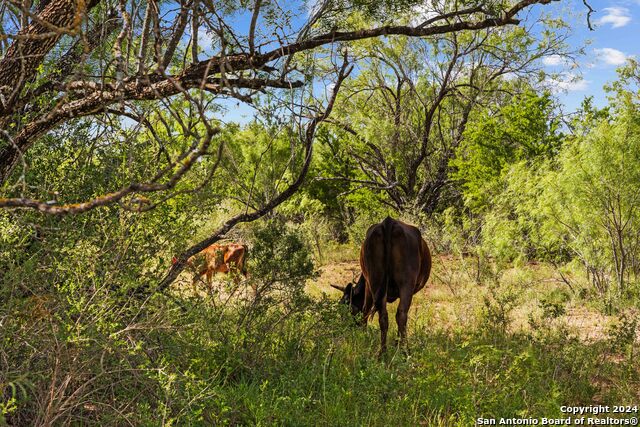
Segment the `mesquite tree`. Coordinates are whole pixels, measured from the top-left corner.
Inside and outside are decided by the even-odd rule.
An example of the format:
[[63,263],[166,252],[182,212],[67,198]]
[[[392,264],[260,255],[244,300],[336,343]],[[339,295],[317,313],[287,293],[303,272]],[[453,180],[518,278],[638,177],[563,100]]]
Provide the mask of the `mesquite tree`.
[[429,215],[454,203],[456,195],[455,180],[451,178],[451,163],[462,140],[468,123],[481,112],[493,112],[527,88],[540,82],[542,58],[549,55],[561,55],[570,61],[574,54],[566,46],[566,27],[558,20],[539,20],[538,24],[550,28],[538,41],[522,28],[490,28],[470,33],[453,33],[430,39],[399,38],[386,43],[377,40],[363,45],[359,48],[361,72],[345,86],[338,99],[336,114],[327,121],[339,131],[339,136],[328,140],[332,152],[346,151],[347,155],[334,157],[335,170],[322,179],[351,183],[353,190],[364,187],[381,194],[380,201],[397,211]]

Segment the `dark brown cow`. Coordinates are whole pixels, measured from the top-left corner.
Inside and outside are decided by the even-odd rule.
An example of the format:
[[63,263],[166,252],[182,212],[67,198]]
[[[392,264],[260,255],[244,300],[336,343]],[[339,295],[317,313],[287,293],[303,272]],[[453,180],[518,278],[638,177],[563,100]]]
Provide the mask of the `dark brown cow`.
[[331,285],[343,292],[342,302],[349,303],[353,314],[362,313],[364,324],[378,312],[381,334],[381,345],[380,354],[385,353],[388,322],[387,304],[400,298],[396,318],[401,343],[406,343],[406,329],[407,319],[413,295],[424,287],[429,277],[432,263],[430,252],[418,228],[388,217],[384,221],[369,228],[360,252],[360,262],[362,273],[357,283],[351,283],[345,287]]
[[247,246],[242,244],[230,243],[226,244],[215,244],[211,245],[187,260],[187,264],[194,272],[193,284],[195,284],[200,280],[202,276],[206,276],[206,284],[211,287],[213,276],[217,273],[223,273],[238,272],[242,274],[246,277],[247,273],[245,262],[247,251]]

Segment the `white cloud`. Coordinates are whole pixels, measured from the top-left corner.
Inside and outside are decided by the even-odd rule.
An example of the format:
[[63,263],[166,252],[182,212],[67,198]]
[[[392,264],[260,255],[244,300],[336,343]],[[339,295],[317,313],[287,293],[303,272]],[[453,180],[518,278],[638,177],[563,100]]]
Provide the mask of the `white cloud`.
[[564,92],[584,91],[588,88],[590,81],[586,80],[580,76],[570,72],[564,72],[552,77],[547,78],[546,82],[550,90],[555,93]]
[[206,48],[208,48],[212,46],[214,40],[213,38],[213,34],[210,32],[201,27],[198,30],[198,42],[199,46]]
[[543,64],[547,66],[551,66],[566,65],[567,61],[567,60],[560,55],[558,55],[554,54],[554,55],[545,56],[542,60]]
[[622,27],[626,25],[631,21],[631,17],[627,8],[619,7],[610,7],[602,9],[607,13],[605,15],[596,21],[597,24],[602,25],[611,24],[612,28],[618,28]]
[[617,66],[622,65],[626,62],[627,56],[622,52],[616,49],[610,48],[598,48],[593,50],[599,61],[605,62],[605,64]]
[[426,4],[420,4],[413,7],[411,13],[410,26],[417,26],[428,20],[436,17],[442,14],[433,8],[433,7]]

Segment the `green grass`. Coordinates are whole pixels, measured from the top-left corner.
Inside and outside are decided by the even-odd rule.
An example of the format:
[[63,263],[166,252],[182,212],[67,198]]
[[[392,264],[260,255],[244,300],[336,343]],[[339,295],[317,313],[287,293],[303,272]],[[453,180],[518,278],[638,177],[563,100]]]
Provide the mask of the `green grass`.
[[[400,425],[471,425],[476,417],[560,416],[559,406],[569,403],[578,405],[637,403],[631,389],[638,386],[637,366],[628,361],[611,361],[604,342],[587,344],[560,331],[546,331],[537,337],[521,334],[502,335],[481,330],[451,333],[424,328],[412,331],[409,355],[392,348],[384,360],[377,360],[378,333],[375,327],[340,330],[340,334],[306,340],[291,331],[272,344],[270,357],[260,360],[259,365],[236,376],[222,385],[216,399],[202,403],[208,417],[223,425],[366,425],[377,426]],[[602,377],[610,380],[605,384],[597,383]]]
[[[640,363],[628,353],[612,351],[611,337],[606,333],[611,319],[583,307],[583,303],[557,278],[554,270],[546,265],[521,266],[495,274],[489,285],[472,283],[471,274],[456,267],[458,259],[436,262],[434,279],[425,292],[417,295],[411,311],[410,349],[407,354],[392,347],[383,361],[376,359],[379,342],[377,319],[366,328],[346,327],[335,320],[317,323],[311,330],[324,331],[329,335],[306,337],[294,332],[304,324],[288,325],[294,331],[279,338],[283,340],[262,369],[250,370],[235,383],[226,384],[225,394],[230,392],[229,405],[236,408],[234,415],[222,422],[258,425],[472,425],[477,417],[561,417],[560,405],[575,405],[637,403],[639,398]],[[315,296],[324,291],[335,298],[327,284],[341,276],[346,282],[354,269],[342,263],[322,272],[332,280],[317,279],[307,287]],[[542,301],[562,306],[561,314],[545,311]],[[395,332],[395,323],[391,320],[390,338]],[[394,318],[395,304],[390,307],[390,319]],[[513,301],[510,307],[504,307],[505,301]],[[297,352],[286,351],[292,345]]]
[[[330,282],[349,279],[358,263],[340,263],[323,270],[323,275],[306,286],[315,299],[324,292],[330,296],[298,316],[287,317],[274,328],[241,331],[242,338],[206,365],[195,377],[207,377],[209,371],[221,365],[233,366],[217,384],[215,398],[203,399],[192,412],[201,414],[202,420],[220,425],[352,426],[472,425],[477,417],[561,417],[560,405],[637,404],[640,397],[640,363],[637,357],[637,340],[616,347],[616,318],[585,307],[579,297],[567,291],[566,284],[556,279],[554,270],[546,265],[523,266],[498,272],[479,284],[469,279],[473,275],[459,269],[458,260],[441,259],[436,264],[434,278],[426,290],[416,295],[410,316],[409,353],[391,347],[385,358],[378,360],[379,332],[376,319],[365,328],[354,326],[348,314],[334,303],[338,295],[328,286]],[[390,308],[390,342],[395,339],[394,304]]]

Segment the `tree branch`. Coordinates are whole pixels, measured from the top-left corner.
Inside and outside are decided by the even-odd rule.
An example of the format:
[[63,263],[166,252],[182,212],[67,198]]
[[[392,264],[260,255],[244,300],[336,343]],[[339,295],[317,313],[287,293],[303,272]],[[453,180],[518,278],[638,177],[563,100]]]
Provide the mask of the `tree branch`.
[[46,54],[54,47],[59,39],[65,34],[76,34],[84,17],[85,13],[97,4],[100,0],[90,0],[87,4],[85,0],[55,0],[50,2],[31,24],[19,32],[20,37],[13,42],[0,62],[0,92],[3,96],[0,108],[0,116],[4,116],[11,111],[14,100],[18,97],[25,83],[33,79]]
[[249,35],[248,39],[249,47],[249,54],[254,56],[255,52],[255,31],[256,25],[260,10],[262,0],[255,0],[254,8],[250,24]]
[[[213,76],[220,74],[224,71],[224,75],[245,70],[257,70],[278,59],[291,57],[294,53],[311,50],[317,47],[342,41],[353,41],[382,36],[399,35],[415,37],[431,36],[465,30],[474,30],[520,23],[514,17],[518,12],[534,4],[547,4],[555,0],[521,0],[498,17],[456,22],[418,28],[404,25],[392,25],[347,32],[335,31],[282,46],[262,55],[243,53],[215,56],[187,67],[180,73],[174,76],[164,76],[162,68],[171,60],[167,56],[179,39],[171,40],[158,73],[138,76],[132,81],[125,78],[118,79],[119,86],[114,90],[89,93],[82,99],[62,100],[52,111],[24,125],[12,138],[13,142],[0,148],[0,183],[5,182],[22,155],[34,143],[36,138],[67,119],[103,112],[110,104],[131,100],[152,100],[166,98],[192,88],[200,88],[215,92],[222,92],[223,88],[208,80]],[[19,61],[19,65],[30,67],[18,70],[22,83],[13,87],[9,101],[5,98],[4,107],[0,113],[11,111],[15,99],[24,80],[32,77],[44,54],[49,51],[58,40],[57,36],[42,40],[24,41],[21,53],[30,45],[39,57],[34,61]],[[66,15],[60,12],[60,7],[66,5],[71,0],[53,0],[45,9],[42,15],[55,23],[66,23],[78,14],[78,8],[71,7],[72,12],[67,11]],[[14,83],[16,75],[15,64],[17,55],[12,46],[0,63],[0,86]],[[267,87],[296,88],[297,84],[275,83],[281,80],[262,81],[258,79],[243,80],[239,78],[226,87],[242,87],[256,89]],[[184,14],[187,9],[185,4],[176,20],[176,26],[183,31]],[[89,7],[99,0],[90,0]],[[116,65],[120,62],[116,51]]]
[[0,208],[19,209],[33,209],[44,213],[57,215],[76,214],[88,211],[89,210],[119,202],[125,197],[134,193],[149,193],[163,191],[173,188],[178,182],[191,168],[202,155],[206,153],[213,136],[220,131],[216,129],[211,129],[203,139],[197,148],[190,153],[187,157],[180,162],[180,167],[163,183],[156,183],[169,169],[173,169],[177,164],[171,165],[163,171],[159,172],[153,179],[146,183],[133,183],[115,192],[106,194],[85,202],[61,205],[56,205],[55,202],[44,202],[37,200],[26,198],[0,198]]

